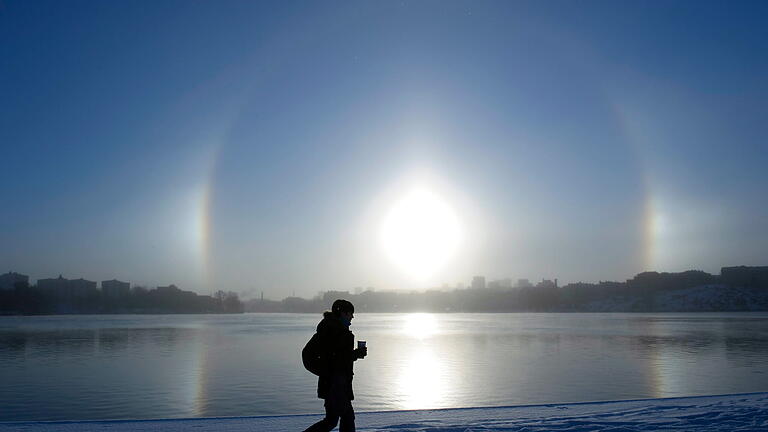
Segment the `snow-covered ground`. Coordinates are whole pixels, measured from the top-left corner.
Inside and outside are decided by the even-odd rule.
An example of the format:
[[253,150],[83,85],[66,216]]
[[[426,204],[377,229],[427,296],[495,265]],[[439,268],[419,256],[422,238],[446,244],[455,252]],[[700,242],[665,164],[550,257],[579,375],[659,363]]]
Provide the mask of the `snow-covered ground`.
[[[357,413],[357,431],[374,432],[424,431],[442,432],[517,431],[521,432],[556,431],[580,432],[593,431],[616,432],[651,431],[699,431],[703,432],[742,431],[768,431],[768,392],[749,394],[627,401],[478,408]],[[0,423],[0,432],[67,432],[71,431],[86,432],[106,431],[113,432],[209,432],[300,431],[321,418],[319,414],[285,416],[117,421],[57,422],[30,422]]]

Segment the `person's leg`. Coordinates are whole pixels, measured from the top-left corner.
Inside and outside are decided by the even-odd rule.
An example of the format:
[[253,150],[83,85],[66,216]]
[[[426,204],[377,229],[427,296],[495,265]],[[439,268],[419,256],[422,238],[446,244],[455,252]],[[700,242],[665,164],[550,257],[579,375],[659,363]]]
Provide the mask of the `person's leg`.
[[325,418],[316,423],[305,430],[304,432],[328,432],[335,428],[338,423],[339,419],[339,414],[338,410],[335,405],[327,399],[325,401],[325,408],[326,414]]
[[355,417],[353,408],[350,400],[346,400],[343,404],[341,408],[339,413],[340,417],[340,423],[339,432],[355,432]]

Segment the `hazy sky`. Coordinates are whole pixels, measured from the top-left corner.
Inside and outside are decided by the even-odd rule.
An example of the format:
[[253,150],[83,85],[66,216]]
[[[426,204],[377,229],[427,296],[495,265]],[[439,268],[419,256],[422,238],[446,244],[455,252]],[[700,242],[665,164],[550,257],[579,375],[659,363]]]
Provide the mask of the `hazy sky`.
[[150,286],[171,284],[204,293],[215,287],[279,298],[292,294],[310,296],[321,290],[363,287],[414,289],[469,282],[473,275],[573,281],[624,280],[643,270],[676,271],[698,269],[718,273],[722,265],[768,265],[768,2],[480,1],[271,2],[263,1],[5,1],[0,2],[0,189],[4,203],[0,218],[0,272],[14,270],[38,278],[58,276],[96,280],[116,278]]

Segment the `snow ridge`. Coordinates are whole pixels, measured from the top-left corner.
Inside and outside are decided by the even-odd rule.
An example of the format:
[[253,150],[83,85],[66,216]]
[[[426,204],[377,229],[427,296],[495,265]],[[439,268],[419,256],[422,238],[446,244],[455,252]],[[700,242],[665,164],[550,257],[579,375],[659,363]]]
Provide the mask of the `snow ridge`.
[[[602,402],[521,406],[357,413],[357,423],[359,432],[586,432],[590,431],[615,432],[645,432],[649,431],[752,432],[768,430],[768,392],[732,395]],[[104,432],[149,432],[153,431],[174,432],[190,431],[203,432],[300,431],[321,418],[321,414],[309,415],[189,419],[48,422],[18,422],[0,423],[0,432]]]

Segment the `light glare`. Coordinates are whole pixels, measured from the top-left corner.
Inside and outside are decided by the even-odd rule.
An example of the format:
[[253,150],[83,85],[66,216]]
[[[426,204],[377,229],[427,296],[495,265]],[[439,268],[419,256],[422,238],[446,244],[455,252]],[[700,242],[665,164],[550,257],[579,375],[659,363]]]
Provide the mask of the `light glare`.
[[417,280],[423,280],[433,275],[455,254],[461,239],[460,224],[453,209],[443,200],[429,189],[419,188],[408,193],[393,206],[383,220],[380,236],[383,248],[389,259],[402,271],[410,277]]

